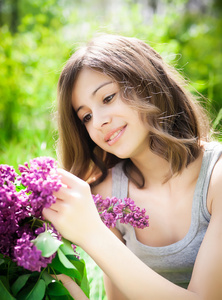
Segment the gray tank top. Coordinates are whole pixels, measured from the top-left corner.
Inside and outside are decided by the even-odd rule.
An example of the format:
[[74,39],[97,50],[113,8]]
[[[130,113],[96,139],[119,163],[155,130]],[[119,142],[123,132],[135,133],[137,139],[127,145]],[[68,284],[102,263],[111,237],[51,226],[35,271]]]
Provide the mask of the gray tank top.
[[[121,224],[120,222],[115,226],[122,234],[128,248],[147,265],[162,276],[174,283],[182,287],[187,288],[190,280],[195,260],[209,223],[210,219],[210,214],[207,208],[207,196],[210,179],[215,164],[222,153],[222,144],[215,142],[208,143],[204,154],[202,164],[198,180],[195,189],[192,206],[192,211],[191,224],[188,232],[183,239],[175,243],[161,247],[152,247],[143,244],[137,240],[134,228],[128,224]],[[120,199],[126,198],[128,194],[128,179],[122,170],[122,162],[114,167],[112,171],[112,195]]]

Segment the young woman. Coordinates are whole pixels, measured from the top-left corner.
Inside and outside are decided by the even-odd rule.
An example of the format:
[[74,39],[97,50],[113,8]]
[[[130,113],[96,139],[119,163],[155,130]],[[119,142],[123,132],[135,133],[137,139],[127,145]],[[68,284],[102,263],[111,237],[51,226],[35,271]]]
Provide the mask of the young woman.
[[[64,185],[57,194],[57,202],[44,211],[45,217],[53,223],[63,236],[76,243],[90,255],[104,272],[104,279],[108,300],[131,299],[160,299],[181,300],[198,299],[215,300],[222,299],[222,197],[222,146],[218,143],[209,141],[209,127],[207,119],[200,106],[185,88],[185,84],[175,70],[168,66],[152,48],[139,39],[108,35],[104,35],[96,38],[90,43],[73,54],[62,71],[58,86],[59,153],[64,170],[60,170]],[[90,194],[101,194],[103,198],[114,196],[123,199],[130,196],[140,208],[145,208],[150,218],[150,227],[143,229],[134,229],[131,225],[117,224],[116,228],[109,230],[100,219]]]

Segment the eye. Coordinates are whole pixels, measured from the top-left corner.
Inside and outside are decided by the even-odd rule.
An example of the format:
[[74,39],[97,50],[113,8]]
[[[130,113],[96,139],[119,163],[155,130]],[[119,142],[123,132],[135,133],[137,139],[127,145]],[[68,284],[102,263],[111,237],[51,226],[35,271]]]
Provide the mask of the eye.
[[111,95],[110,95],[103,99],[103,103],[105,104],[110,102],[114,97],[116,94],[115,93]]
[[83,117],[82,121],[84,124],[88,122],[89,122],[92,117],[92,114],[87,114]]

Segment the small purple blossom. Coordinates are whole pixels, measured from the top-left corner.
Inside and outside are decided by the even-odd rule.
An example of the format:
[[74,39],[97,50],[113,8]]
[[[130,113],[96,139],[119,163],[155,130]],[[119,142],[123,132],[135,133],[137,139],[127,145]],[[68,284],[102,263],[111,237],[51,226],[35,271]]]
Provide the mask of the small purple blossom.
[[125,198],[124,200],[118,199],[115,197],[110,198],[102,199],[101,195],[97,194],[98,195],[92,195],[98,211],[102,220],[106,225],[108,227],[115,227],[118,220],[122,223],[131,225],[134,227],[141,228],[141,229],[149,226],[149,221],[148,223],[149,218],[146,214],[146,210],[144,209],[141,210],[138,206],[136,206],[133,200],[129,198]]
[[31,214],[36,217],[41,218],[43,208],[45,207],[47,208],[51,206],[54,202],[55,204],[56,198],[53,194],[54,191],[58,191],[61,186],[61,182],[60,177],[57,172],[56,166],[56,162],[54,159],[46,157],[40,157],[34,159],[30,161],[30,168],[27,163],[19,166],[19,170],[21,174],[21,179],[20,177],[21,182],[26,188],[26,193],[29,193],[29,198],[31,210]]
[[75,244],[71,244],[73,250],[76,258],[79,259],[80,259],[80,255],[77,251],[77,246]]
[[1,166],[0,164],[0,186],[1,186],[6,183],[7,184],[8,184],[15,181],[15,179],[17,176],[17,175],[13,167],[10,167],[12,166],[2,164]]
[[0,253],[7,255],[10,255],[12,251],[12,247],[14,246],[14,241],[16,238],[16,231],[18,230],[20,221],[30,216],[28,209],[26,206],[27,196],[23,191],[16,192],[14,185],[8,185],[4,184],[4,185],[0,187]]
[[21,266],[31,271],[36,271],[40,272],[42,267],[43,268],[47,267],[47,265],[51,263],[53,258],[55,257],[55,254],[47,258],[41,255],[41,251],[37,249],[37,248],[32,242],[32,241],[35,237],[33,234],[24,232],[21,238],[17,240],[17,242],[14,248],[14,259],[17,263],[18,266]]

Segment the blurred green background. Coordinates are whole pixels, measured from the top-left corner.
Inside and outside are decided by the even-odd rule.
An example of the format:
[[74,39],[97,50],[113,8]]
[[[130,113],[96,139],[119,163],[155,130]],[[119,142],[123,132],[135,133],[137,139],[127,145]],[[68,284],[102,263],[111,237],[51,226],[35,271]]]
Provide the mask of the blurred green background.
[[[128,36],[135,36],[146,41],[160,53],[170,64],[174,65],[189,82],[191,91],[196,94],[207,110],[212,121],[212,127],[217,133],[216,138],[221,140],[222,98],[222,52],[222,1],[218,0],[95,0],[4,0],[0,0],[0,163],[9,164],[15,166],[37,156],[48,155],[56,158],[55,148],[57,137],[56,123],[54,116],[56,104],[56,86],[62,68],[67,60],[77,47],[83,44],[98,32],[121,34]],[[86,254],[82,253],[83,257],[88,261],[89,277],[91,284],[91,299],[105,299],[100,270]]]

